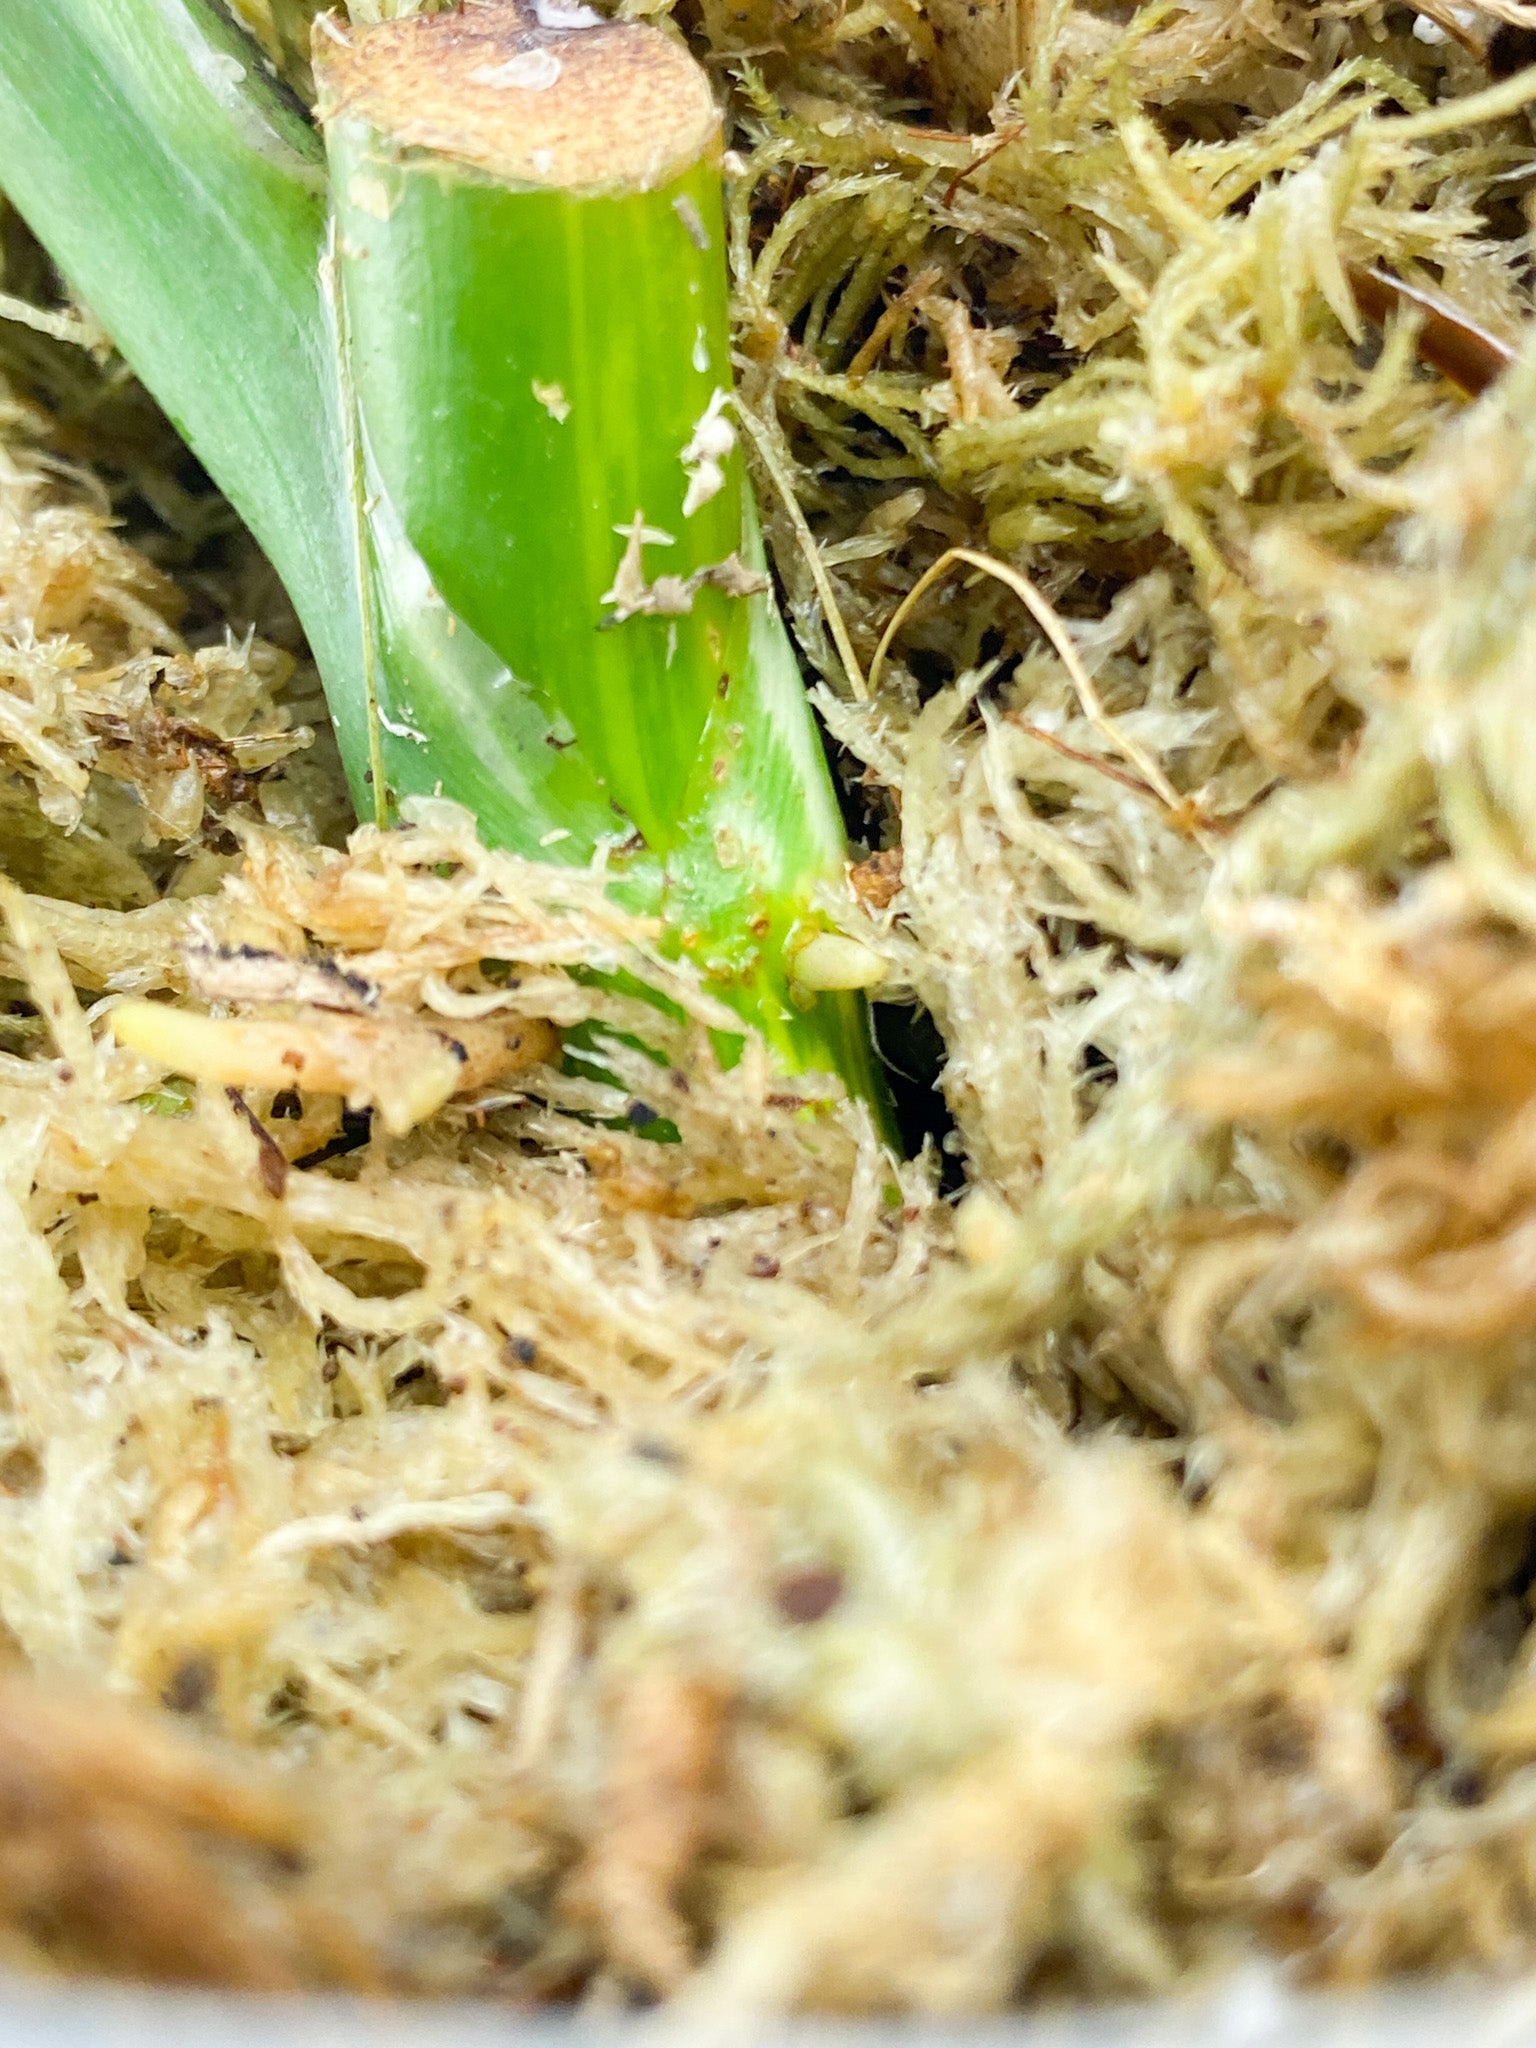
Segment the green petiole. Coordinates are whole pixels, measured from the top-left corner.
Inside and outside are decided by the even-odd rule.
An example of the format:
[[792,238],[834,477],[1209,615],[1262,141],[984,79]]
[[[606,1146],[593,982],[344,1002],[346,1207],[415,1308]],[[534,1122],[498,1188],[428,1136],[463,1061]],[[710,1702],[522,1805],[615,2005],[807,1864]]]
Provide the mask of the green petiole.
[[325,142],[263,72],[257,51],[205,0],[10,0],[0,41],[0,182],[251,527],[288,587],[318,657],[359,812],[388,821],[403,795],[440,791],[471,807],[487,840],[541,859],[585,863],[601,850],[618,896],[663,918],[667,937],[792,1065],[837,1070],[857,1093],[882,1098],[862,997],[799,989],[792,949],[817,928],[816,891],[841,879],[845,835],[795,661],[766,587],[749,492],[732,430],[717,116],[702,72],[661,31],[620,23],[546,27],[517,1],[353,31],[323,20],[316,51]]

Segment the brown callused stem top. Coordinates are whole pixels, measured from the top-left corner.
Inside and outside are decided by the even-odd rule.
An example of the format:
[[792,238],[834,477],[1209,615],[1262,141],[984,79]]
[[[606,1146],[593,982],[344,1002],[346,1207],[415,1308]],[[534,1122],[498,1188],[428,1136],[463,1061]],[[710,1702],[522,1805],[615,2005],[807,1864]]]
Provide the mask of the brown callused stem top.
[[361,119],[393,150],[429,152],[464,163],[498,180],[571,191],[644,191],[666,184],[718,144],[720,119],[706,75],[679,42],[650,25],[593,20],[589,9],[562,0],[472,0],[454,11],[347,30],[329,16],[316,23],[315,54],[322,120]]

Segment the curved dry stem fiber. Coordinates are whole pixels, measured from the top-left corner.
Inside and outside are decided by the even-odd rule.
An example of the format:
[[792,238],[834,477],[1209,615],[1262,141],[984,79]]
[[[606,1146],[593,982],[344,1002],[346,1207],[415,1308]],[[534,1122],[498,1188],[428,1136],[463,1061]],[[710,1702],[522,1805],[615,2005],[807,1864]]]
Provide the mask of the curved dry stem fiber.
[[1432,1253],[1407,1269],[1390,1264],[1343,1276],[1352,1293],[1379,1317],[1420,1337],[1462,1347],[1486,1342],[1528,1326],[1536,1303],[1536,1216],[1526,1215],[1504,1234],[1458,1249]]
[[1422,316],[1415,347],[1420,358],[1439,371],[1469,396],[1480,395],[1516,361],[1517,350],[1505,341],[1487,331],[1443,295],[1397,278],[1375,266],[1348,266],[1348,280],[1356,302],[1369,320],[1382,328],[1398,308],[1413,308]]
[[1212,1350],[1220,1324],[1251,1284],[1260,1279],[1272,1267],[1291,1234],[1283,1224],[1261,1224],[1232,1238],[1218,1239],[1200,1248],[1183,1263],[1161,1321],[1165,1351],[1177,1376],[1181,1393],[1193,1409],[1212,1400],[1224,1408],[1233,1405],[1233,1396],[1213,1378]]
[[1158,796],[1178,820],[1190,817],[1191,805],[1175,789],[1155,759],[1123,732],[1105,709],[1091,674],[1060,616],[1028,577],[992,556],[971,548],[955,547],[946,550],[913,585],[888,621],[870,666],[868,688],[875,691],[890,646],[908,615],[928,589],[956,562],[962,562],[998,580],[1017,595],[1063,662],[1088,720],[1141,777],[1149,790]]
[[439,16],[414,15],[349,37],[328,18],[314,48],[323,120],[360,119],[402,150],[425,150],[456,159],[501,180],[570,191],[650,191],[673,180],[719,142],[720,118],[705,74],[680,44],[650,26],[594,20],[584,27],[542,27],[532,9],[509,3]]

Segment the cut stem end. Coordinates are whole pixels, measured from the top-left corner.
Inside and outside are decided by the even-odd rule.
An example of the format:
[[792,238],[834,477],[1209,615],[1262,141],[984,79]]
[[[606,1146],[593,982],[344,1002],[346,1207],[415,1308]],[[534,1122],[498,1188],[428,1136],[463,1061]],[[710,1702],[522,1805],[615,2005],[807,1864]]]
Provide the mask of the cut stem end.
[[503,0],[503,4],[434,15],[415,15],[347,35],[329,16],[317,25],[314,52],[322,121],[359,120],[395,149],[428,151],[457,160],[502,181],[577,192],[646,192],[669,182],[718,145],[720,119],[706,76],[681,45],[648,25],[598,20],[584,27],[545,27],[521,0]]

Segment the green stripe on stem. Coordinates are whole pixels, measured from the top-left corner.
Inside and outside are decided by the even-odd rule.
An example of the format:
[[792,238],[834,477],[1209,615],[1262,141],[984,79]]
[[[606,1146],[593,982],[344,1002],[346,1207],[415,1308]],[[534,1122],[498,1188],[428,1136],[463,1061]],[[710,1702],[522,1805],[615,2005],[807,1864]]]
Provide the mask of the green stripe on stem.
[[[361,122],[340,119],[328,126],[351,360],[371,477],[446,605],[556,717],[564,714],[617,811],[606,822],[617,840],[636,828],[658,853],[674,842],[697,746],[719,682],[745,667],[749,623],[743,602],[701,587],[685,616],[636,616],[605,631],[606,604],[637,511],[651,530],[673,538],[644,548],[644,569],[686,578],[741,547],[740,459],[732,456],[727,486],[688,519],[682,510],[689,479],[679,458],[715,393],[729,388],[717,170],[700,164],[662,192],[585,197],[511,188],[416,153],[398,161]],[[696,220],[714,215],[713,251],[700,250],[673,206],[680,199]],[[396,723],[443,729],[420,702],[400,707]]]

